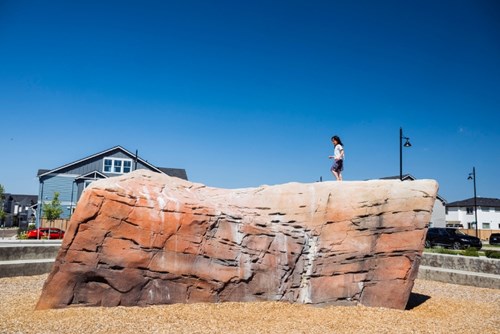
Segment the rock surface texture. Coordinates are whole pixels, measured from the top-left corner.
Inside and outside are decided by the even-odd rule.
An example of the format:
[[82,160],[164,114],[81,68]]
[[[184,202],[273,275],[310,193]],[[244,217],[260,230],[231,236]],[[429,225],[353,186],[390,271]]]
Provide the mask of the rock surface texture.
[[70,306],[140,306],[175,303],[277,300],[321,305],[363,305],[405,309],[416,276],[425,239],[426,225],[429,221],[437,190],[437,182],[430,180],[398,181],[327,182],[308,184],[293,183],[234,190],[212,188],[160,174],[139,170],[123,176],[94,182],[84,193],[78,204],[51,273],[45,284],[36,309],[59,308]]

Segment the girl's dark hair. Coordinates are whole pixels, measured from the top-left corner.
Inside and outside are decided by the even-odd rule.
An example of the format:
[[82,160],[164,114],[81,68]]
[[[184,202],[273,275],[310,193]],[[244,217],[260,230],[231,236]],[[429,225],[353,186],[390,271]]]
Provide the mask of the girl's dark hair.
[[332,141],[334,140],[338,142],[338,144],[342,145],[343,146],[344,146],[340,138],[336,135],[332,137],[331,140]]

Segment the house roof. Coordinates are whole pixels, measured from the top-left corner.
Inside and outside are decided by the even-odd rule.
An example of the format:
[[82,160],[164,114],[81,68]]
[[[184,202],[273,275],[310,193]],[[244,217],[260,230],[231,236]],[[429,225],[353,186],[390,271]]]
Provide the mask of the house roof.
[[94,179],[98,176],[101,178],[106,178],[108,177],[104,174],[100,172],[95,170],[85,174],[79,176],[74,180],[86,179],[91,178],[89,179]]
[[185,169],[175,168],[170,168],[158,167],[162,172],[170,176],[175,177],[176,177],[187,180],[187,174]]
[[39,177],[41,175],[46,174],[52,170],[46,169],[39,169],[37,173],[37,177]]
[[[486,207],[500,207],[500,199],[494,198],[489,198],[477,197],[477,206]],[[449,207],[473,207],[474,205],[474,199],[473,197],[468,199],[452,202],[447,204],[446,206]]]
[[[86,160],[92,159],[98,156],[104,155],[112,151],[119,150],[134,159],[136,158],[136,155],[129,151],[118,145],[109,149],[102,151],[92,155],[70,163],[64,165],[53,169],[39,169],[37,175],[38,177],[42,177],[49,174],[55,173],[85,161]],[[164,173],[170,176],[178,177],[187,180],[187,174],[184,169],[168,168],[163,168],[157,167],[153,165],[145,160],[137,156],[137,160],[142,164],[147,166],[153,170],[160,173]]]
[[6,193],[4,194],[5,198],[5,202],[11,200],[15,202],[30,204],[30,205],[38,202],[38,196],[36,195],[15,194]]
[[[402,178],[403,181],[408,180],[416,180],[416,179],[413,175],[409,174],[404,174],[403,173]],[[392,176],[384,177],[380,178],[380,179],[385,180],[399,180],[400,178],[400,176],[398,175],[394,176]]]

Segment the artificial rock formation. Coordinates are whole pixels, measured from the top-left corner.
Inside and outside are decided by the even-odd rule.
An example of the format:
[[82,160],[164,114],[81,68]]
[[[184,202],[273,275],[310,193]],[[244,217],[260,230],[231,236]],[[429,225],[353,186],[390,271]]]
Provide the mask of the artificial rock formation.
[[417,272],[426,231],[437,190],[437,183],[431,180],[405,181],[326,182],[309,184],[292,183],[274,186],[232,190],[212,188],[160,174],[140,170],[123,176],[94,182],[80,199],[52,271],[45,284],[36,309],[58,308],[70,306],[123,306],[180,303],[272,300],[327,305],[351,305],[360,304],[403,309],[407,303]]

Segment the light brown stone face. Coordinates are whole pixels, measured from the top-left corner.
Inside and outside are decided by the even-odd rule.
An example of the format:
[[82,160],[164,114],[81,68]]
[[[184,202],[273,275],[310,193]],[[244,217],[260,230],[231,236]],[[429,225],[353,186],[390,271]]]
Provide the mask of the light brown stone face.
[[160,174],[141,170],[123,176],[95,182],[86,190],[79,202],[52,271],[45,284],[36,309],[58,308],[70,306],[125,306],[179,303],[268,300],[330,305],[351,305],[360,304],[402,309],[406,306],[418,268],[426,231],[437,191],[437,183],[431,180],[405,181],[326,182],[310,184],[291,183],[282,185],[233,190],[212,188]]

